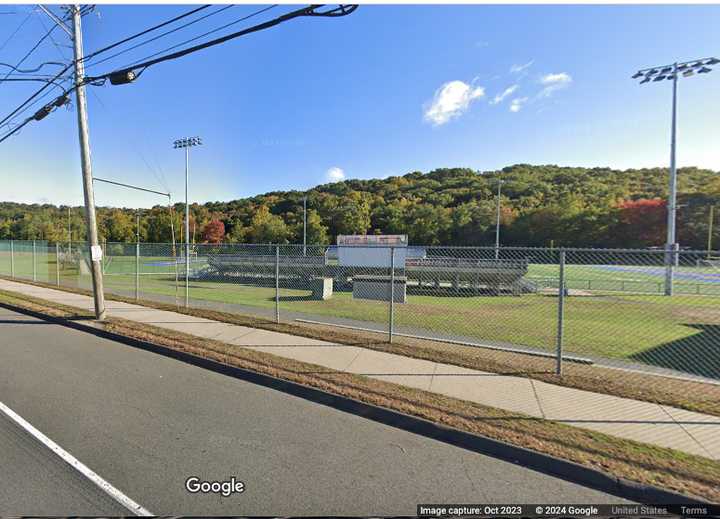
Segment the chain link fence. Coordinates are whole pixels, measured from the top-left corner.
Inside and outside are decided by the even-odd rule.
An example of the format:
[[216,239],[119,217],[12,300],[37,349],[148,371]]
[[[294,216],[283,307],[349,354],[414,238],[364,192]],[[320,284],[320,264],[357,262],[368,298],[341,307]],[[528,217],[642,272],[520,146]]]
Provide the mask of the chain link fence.
[[[414,246],[405,247],[202,244],[193,245],[187,258],[181,245],[164,244],[104,243],[103,269],[105,292],[131,298],[245,314],[280,321],[301,321],[379,332],[389,341],[398,336],[428,338],[447,343],[521,353],[551,359],[560,371],[565,359],[720,384],[720,252],[694,251],[574,249]],[[0,275],[76,288],[92,289],[87,244],[21,241],[0,241]]]

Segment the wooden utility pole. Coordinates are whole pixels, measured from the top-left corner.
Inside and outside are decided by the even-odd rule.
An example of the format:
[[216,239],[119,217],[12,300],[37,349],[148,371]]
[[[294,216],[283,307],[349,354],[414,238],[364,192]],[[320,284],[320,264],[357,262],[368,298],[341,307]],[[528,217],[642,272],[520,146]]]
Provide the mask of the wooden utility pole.
[[102,249],[99,244],[98,237],[93,183],[88,121],[87,116],[87,105],[85,87],[83,83],[84,77],[83,48],[80,5],[74,5],[70,7],[72,13],[73,25],[74,69],[79,141],[80,145],[85,207],[88,236],[88,243],[90,247],[91,270],[93,287],[95,313],[97,320],[103,320],[105,316],[105,310],[102,266]]

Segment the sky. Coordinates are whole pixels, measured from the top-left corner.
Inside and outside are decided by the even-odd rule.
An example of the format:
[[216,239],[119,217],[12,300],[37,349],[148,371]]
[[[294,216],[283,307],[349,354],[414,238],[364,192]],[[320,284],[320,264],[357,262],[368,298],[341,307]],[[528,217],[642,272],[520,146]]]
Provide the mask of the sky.
[[[184,153],[171,147],[174,139],[198,135],[204,143],[190,152],[190,202],[226,201],[276,190],[304,190],[319,184],[354,178],[380,178],[443,167],[468,167],[486,172],[519,163],[626,168],[668,166],[672,83],[668,81],[640,85],[630,77],[637,69],[720,54],[720,6],[516,5],[363,5],[344,18],[300,18],[146,70],[134,84],[87,87],[94,176],[171,192],[174,200],[184,200]],[[0,144],[0,200],[35,203],[82,204],[82,187],[74,99],[70,109],[63,107]],[[720,169],[720,67],[713,72],[678,81],[678,165]],[[86,54],[191,9],[190,5],[100,5],[82,20]],[[255,12],[262,6],[238,5],[99,64],[102,59],[184,22],[221,9],[216,5],[175,24],[87,61],[88,76],[111,71]],[[51,20],[31,6],[0,5],[0,62],[15,64],[49,29]],[[162,197],[96,183],[96,204],[146,208],[164,202]],[[45,61],[68,61],[71,55],[70,38],[57,28],[22,65],[31,69]],[[0,109],[3,117],[39,87],[41,83],[0,82]],[[203,41],[276,16],[296,7],[280,6],[197,41]],[[54,97],[48,95],[33,111]],[[42,73],[59,69],[49,64]]]

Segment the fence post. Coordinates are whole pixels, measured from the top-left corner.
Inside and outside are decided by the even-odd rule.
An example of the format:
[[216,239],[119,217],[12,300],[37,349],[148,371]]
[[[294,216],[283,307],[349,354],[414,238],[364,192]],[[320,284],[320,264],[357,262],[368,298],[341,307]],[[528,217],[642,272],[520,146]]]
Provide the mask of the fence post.
[[280,318],[279,295],[279,267],[280,249],[279,245],[276,245],[275,275],[275,311],[276,323],[280,323]]
[[15,279],[15,275],[14,254],[14,241],[10,239],[10,251],[11,271],[11,278]]
[[558,296],[558,313],[556,345],[556,375],[562,375],[562,360],[563,350],[564,328],[564,305],[566,289],[565,278],[565,251],[560,249],[559,256],[559,273]]
[[33,240],[32,255],[33,278],[34,283],[35,282],[37,278],[36,271],[36,240]]
[[56,241],[55,245],[56,261],[56,284],[59,288],[60,284],[60,258],[59,249],[59,245]]
[[139,299],[139,281],[140,277],[139,273],[140,257],[140,248],[139,237],[136,242],[135,259],[135,300],[138,301]]
[[394,324],[394,304],[395,282],[395,247],[390,247],[390,293],[389,316],[388,339],[391,344],[393,342]]

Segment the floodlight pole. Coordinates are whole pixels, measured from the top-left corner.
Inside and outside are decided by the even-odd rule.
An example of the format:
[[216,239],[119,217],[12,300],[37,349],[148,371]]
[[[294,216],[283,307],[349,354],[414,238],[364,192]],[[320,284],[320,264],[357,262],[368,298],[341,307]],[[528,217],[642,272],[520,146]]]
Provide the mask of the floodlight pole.
[[185,138],[174,141],[174,148],[185,148],[185,221],[184,225],[185,229],[185,308],[189,307],[189,286],[190,264],[190,250],[189,227],[189,199],[188,195],[189,187],[189,148],[193,146],[201,145],[203,141],[198,137],[193,137],[189,138]]
[[678,63],[673,63],[673,85],[672,108],[671,139],[670,172],[670,179],[668,209],[667,214],[666,263],[665,292],[665,296],[672,296],[673,292],[673,284],[676,242],[677,188],[676,151],[677,117],[677,105]]
[[68,205],[67,215],[68,213],[68,257],[70,257],[72,253],[72,241],[71,220],[71,209]]
[[720,64],[720,60],[715,57],[708,57],[680,63],[676,62],[671,65],[666,65],[639,70],[631,78],[636,79],[642,78],[641,85],[651,81],[656,82],[671,79],[673,83],[671,136],[671,145],[669,190],[667,208],[667,229],[665,261],[666,265],[665,288],[665,295],[669,296],[673,295],[673,271],[678,258],[678,248],[676,230],[677,200],[676,136],[677,132],[677,93],[679,74],[682,73],[684,78],[697,74],[707,74],[713,70],[708,66]]
[[715,206],[711,205],[709,211],[708,229],[707,248],[707,257],[708,261],[711,257],[712,245],[712,238],[714,218],[714,207]]
[[189,146],[185,146],[185,220],[184,224],[185,230],[185,307],[189,308],[189,286],[190,264],[190,250],[189,227],[189,200],[188,196],[189,184]]
[[307,195],[305,195],[303,199],[303,255],[306,256],[307,254]]
[[140,209],[136,213],[136,236],[135,259],[135,297],[136,301],[139,300],[140,284]]
[[500,231],[501,209],[501,187],[504,182],[501,178],[498,182],[497,201],[496,222],[495,259],[499,259],[500,237]]

